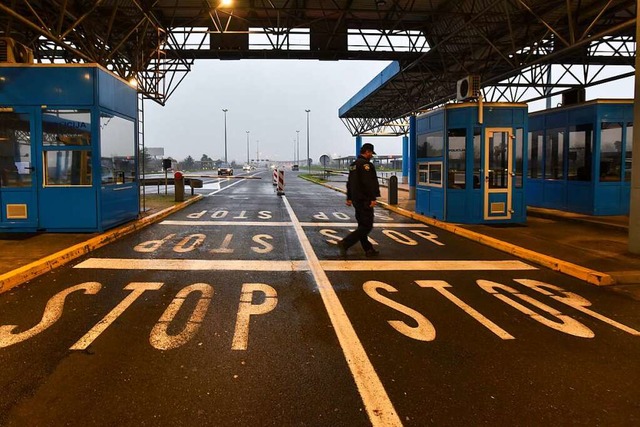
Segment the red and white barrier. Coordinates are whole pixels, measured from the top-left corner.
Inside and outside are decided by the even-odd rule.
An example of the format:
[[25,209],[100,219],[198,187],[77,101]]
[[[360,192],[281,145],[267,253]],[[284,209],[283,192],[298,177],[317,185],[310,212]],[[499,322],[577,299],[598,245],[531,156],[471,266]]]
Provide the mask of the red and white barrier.
[[281,196],[285,194],[284,189],[285,185],[284,180],[284,169],[281,169],[277,171],[277,195]]
[[272,182],[273,180],[272,184],[275,186],[277,186],[278,176],[278,171],[276,167],[273,171]]

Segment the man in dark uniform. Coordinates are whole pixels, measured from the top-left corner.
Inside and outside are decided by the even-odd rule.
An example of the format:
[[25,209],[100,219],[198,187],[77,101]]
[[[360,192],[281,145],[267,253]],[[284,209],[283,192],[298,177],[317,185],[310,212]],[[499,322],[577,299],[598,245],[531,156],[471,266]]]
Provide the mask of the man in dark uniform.
[[374,216],[374,208],[376,204],[376,198],[380,196],[377,174],[374,166],[370,161],[375,153],[373,144],[366,143],[361,146],[360,154],[356,160],[350,165],[349,175],[347,185],[347,196],[346,205],[355,207],[355,214],[358,225],[357,229],[338,242],[338,246],[342,257],[346,257],[347,250],[359,240],[367,257],[375,256],[379,254],[373,247],[367,236],[373,228]]

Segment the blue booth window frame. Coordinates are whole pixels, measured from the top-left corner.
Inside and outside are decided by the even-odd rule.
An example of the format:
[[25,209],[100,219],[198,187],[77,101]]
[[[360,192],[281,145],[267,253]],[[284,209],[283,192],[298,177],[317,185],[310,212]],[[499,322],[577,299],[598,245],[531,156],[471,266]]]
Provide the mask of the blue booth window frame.
[[[531,117],[528,136],[530,142],[527,152],[527,160],[531,160],[531,139],[535,132],[543,132],[543,143],[541,168],[538,172],[538,178],[531,178],[531,161],[527,168],[527,201],[528,205],[595,215],[616,215],[629,214],[630,181],[625,180],[630,166],[627,161],[627,147],[630,142],[628,128],[633,126],[631,113],[624,110],[632,108],[626,104],[620,109],[619,104],[595,103]],[[592,125],[592,152],[590,180],[569,180],[569,155],[571,128],[581,125]],[[600,168],[602,149],[602,123],[615,123],[621,125],[621,168],[619,181],[600,181]],[[545,179],[547,160],[547,131],[558,127],[559,122],[564,122],[564,132],[566,136],[563,149],[563,179]],[[550,194],[554,194],[555,200],[550,200]]]

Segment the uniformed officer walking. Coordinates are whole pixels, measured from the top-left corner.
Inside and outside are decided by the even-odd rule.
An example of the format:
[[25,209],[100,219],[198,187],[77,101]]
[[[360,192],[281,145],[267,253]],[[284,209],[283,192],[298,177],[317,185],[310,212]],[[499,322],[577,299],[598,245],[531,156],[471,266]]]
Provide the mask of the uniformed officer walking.
[[366,143],[361,146],[360,154],[356,160],[350,165],[349,175],[347,185],[347,196],[346,205],[355,207],[355,214],[358,225],[357,229],[338,242],[338,246],[342,257],[346,257],[347,250],[359,240],[367,257],[375,256],[380,253],[373,248],[372,244],[367,237],[373,227],[374,215],[374,208],[376,204],[376,198],[380,196],[377,174],[374,166],[370,161],[375,153],[373,144]]

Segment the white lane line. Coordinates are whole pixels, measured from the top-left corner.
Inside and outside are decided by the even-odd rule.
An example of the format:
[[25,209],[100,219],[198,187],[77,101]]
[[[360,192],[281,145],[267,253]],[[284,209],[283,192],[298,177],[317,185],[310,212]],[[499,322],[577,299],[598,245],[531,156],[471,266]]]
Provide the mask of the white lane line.
[[276,227],[291,226],[292,222],[283,222],[249,221],[192,221],[188,220],[184,221],[178,220],[165,220],[158,224],[163,225],[195,226],[245,226]]
[[[192,220],[166,220],[158,223],[162,225],[200,226],[214,226],[218,225],[223,226],[263,226],[270,227],[291,226],[292,222],[242,221],[224,221]],[[299,223],[304,227],[345,227],[356,228],[358,223],[318,223],[309,222],[305,223]],[[429,226],[422,224],[390,223],[388,224],[374,224],[374,227],[379,228],[426,228]]]
[[537,270],[537,268],[522,262],[514,260],[474,261],[470,260],[413,261],[399,261],[377,260],[375,261],[320,261],[320,264],[325,271],[446,271],[463,271],[472,270],[476,271],[497,270],[501,271],[514,270]]
[[366,352],[353,327],[314,251],[286,197],[281,196],[293,223],[296,233],[301,244],[338,339],[361,396],[370,420],[373,426],[403,426],[390,399],[368,357]]
[[235,182],[224,187],[205,195],[205,197],[211,196],[221,191],[223,191],[233,186],[242,182],[247,182],[244,180],[239,180]]
[[131,270],[173,270],[177,271],[200,270],[237,271],[306,271],[309,269],[306,261],[262,261],[240,260],[209,260],[187,259],[136,259],[114,258],[90,258],[78,264],[73,268],[92,269]]
[[[196,270],[243,271],[309,271],[309,266],[306,261],[289,261],[267,260],[263,261],[247,260],[212,260],[190,259],[156,259],[104,258],[90,258],[73,267],[87,269],[92,268],[118,270],[166,270],[183,271]],[[418,261],[393,261],[389,260],[363,261],[319,261],[320,267],[326,271],[493,271],[537,270],[536,267],[517,261]]]
[[[357,228],[357,223],[345,222],[333,222],[329,223],[311,222],[300,222],[301,226],[306,227],[348,227]],[[395,223],[375,223],[373,228],[427,228],[429,227],[425,224]]]

